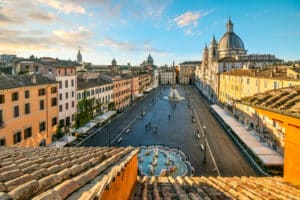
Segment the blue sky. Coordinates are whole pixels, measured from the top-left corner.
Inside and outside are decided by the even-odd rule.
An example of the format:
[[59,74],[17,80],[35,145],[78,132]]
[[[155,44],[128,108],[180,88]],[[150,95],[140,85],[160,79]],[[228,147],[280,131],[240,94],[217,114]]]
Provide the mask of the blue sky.
[[109,64],[114,57],[121,64],[139,65],[150,52],[156,65],[171,64],[174,59],[176,64],[186,60],[201,60],[203,47],[205,43],[209,44],[213,35],[219,40],[225,32],[225,26],[229,15],[234,23],[234,30],[243,40],[248,53],[270,53],[287,60],[300,60],[300,1],[292,0],[254,0],[250,1],[200,0],[110,0],[16,0],[0,0],[0,53],[13,53],[27,58],[31,53],[37,56],[48,56],[75,60],[79,45],[81,49],[84,61],[96,64]]

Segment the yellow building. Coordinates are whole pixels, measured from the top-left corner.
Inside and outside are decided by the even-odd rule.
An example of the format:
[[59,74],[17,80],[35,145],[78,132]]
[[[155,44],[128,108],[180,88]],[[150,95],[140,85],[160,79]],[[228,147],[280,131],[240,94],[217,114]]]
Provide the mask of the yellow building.
[[44,146],[51,143],[53,134],[55,134],[58,120],[58,96],[57,92],[58,88],[58,82],[49,79],[45,77],[39,76],[21,75],[15,76],[1,75],[0,78],[0,146]]
[[220,82],[218,96],[219,102],[231,108],[234,100],[238,100],[244,97],[249,96],[267,91],[291,86],[296,85],[300,85],[300,76],[290,75],[290,71],[294,72],[300,69],[293,67],[272,67],[274,68],[260,69],[238,69],[225,72],[220,75]]
[[[257,94],[253,96],[242,98],[241,101],[234,101],[234,115],[242,124],[247,125],[250,129],[254,129],[261,139],[274,149],[283,155],[286,138],[286,128],[280,117],[273,118],[273,115],[266,115],[265,112],[258,112],[258,109],[261,109],[276,112],[283,116],[288,116],[294,118],[300,119],[300,86],[293,86],[274,90],[270,90],[266,92]],[[300,124],[296,125],[296,126],[300,127]]]

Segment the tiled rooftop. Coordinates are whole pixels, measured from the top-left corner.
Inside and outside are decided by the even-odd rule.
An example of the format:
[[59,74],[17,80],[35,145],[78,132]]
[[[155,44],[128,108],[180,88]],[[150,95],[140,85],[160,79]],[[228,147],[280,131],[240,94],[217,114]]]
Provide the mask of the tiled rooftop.
[[241,76],[255,77],[266,78],[285,79],[292,79],[287,76],[287,67],[277,67],[275,71],[273,68],[259,69],[237,69],[229,71],[223,73],[224,75]]
[[[119,172],[138,151],[132,147],[122,148],[109,147],[80,148],[29,148],[7,147],[0,147],[0,199],[89,199],[93,199],[97,196],[101,195],[104,189],[113,179]],[[97,182],[93,182],[96,178]]]
[[300,189],[288,183],[284,182],[282,178],[278,177],[179,177],[175,178],[169,177],[138,177],[138,179],[134,193],[131,199],[133,200],[146,199],[161,199],[176,200],[199,199],[212,200],[217,199],[221,200],[230,199],[259,199],[263,200],[272,199],[300,199]]
[[79,90],[91,88],[100,86],[109,84],[113,84],[111,83],[113,82],[99,78],[94,78],[92,79],[77,79],[77,89]]
[[36,77],[36,81],[35,84],[32,80],[33,75],[0,75],[0,89],[5,89],[18,88],[22,87],[40,85],[51,84],[58,83],[55,81],[51,80],[46,77],[45,77],[38,75],[34,76]]
[[261,107],[275,111],[279,112],[283,112],[288,115],[296,116],[300,117],[300,86],[293,86],[295,87],[280,88],[282,89],[273,90],[258,94],[254,94],[256,95],[250,97],[246,97],[241,100],[243,103],[248,104],[259,107]]

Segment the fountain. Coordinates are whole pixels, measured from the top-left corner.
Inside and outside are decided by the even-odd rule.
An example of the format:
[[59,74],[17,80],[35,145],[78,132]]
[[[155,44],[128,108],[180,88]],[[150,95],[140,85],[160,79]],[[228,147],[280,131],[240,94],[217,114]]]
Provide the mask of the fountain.
[[168,166],[171,164],[170,161],[169,155],[168,157],[167,155],[167,160],[165,164]]
[[144,147],[140,147],[140,151],[138,156],[139,172],[143,172],[143,175],[154,176],[172,176],[174,177],[187,175],[190,171],[190,166],[189,162],[184,159],[185,156],[180,153],[175,149],[170,149],[163,146],[152,146],[146,147],[142,146]]

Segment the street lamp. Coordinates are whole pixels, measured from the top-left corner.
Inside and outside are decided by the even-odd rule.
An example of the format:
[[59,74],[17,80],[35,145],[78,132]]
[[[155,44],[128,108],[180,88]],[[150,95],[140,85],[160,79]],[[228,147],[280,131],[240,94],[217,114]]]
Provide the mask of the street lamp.
[[207,146],[206,141],[206,127],[204,123],[203,125],[203,134],[204,138],[203,136],[204,140],[204,151],[203,164],[207,163],[206,162],[206,150]]
[[108,121],[109,125],[109,142],[108,147],[110,147],[111,139],[111,123],[110,125],[111,121],[111,120]]

